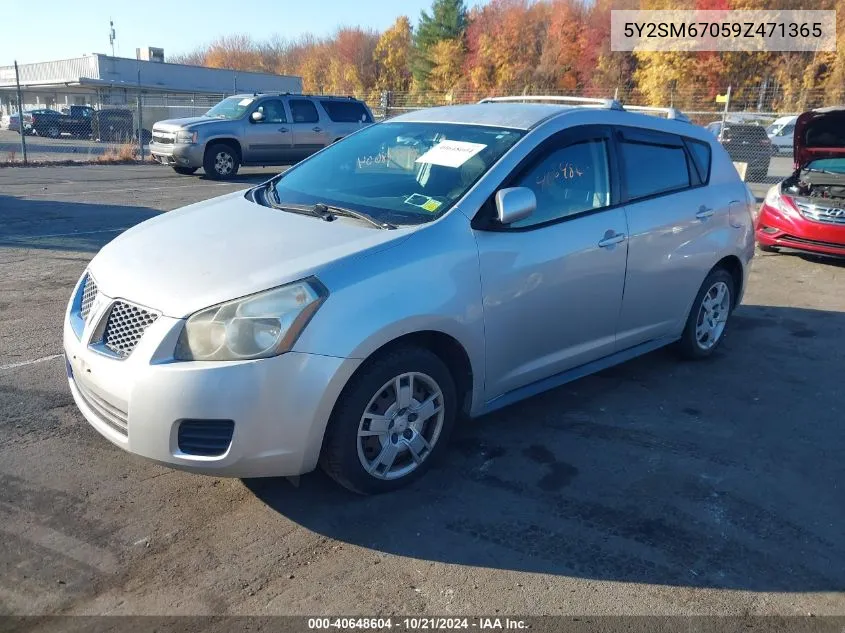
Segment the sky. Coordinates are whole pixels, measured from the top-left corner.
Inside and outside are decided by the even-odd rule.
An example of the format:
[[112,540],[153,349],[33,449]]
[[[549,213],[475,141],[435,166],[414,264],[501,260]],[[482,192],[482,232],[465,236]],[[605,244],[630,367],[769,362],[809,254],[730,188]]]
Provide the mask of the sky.
[[[15,9],[9,14],[8,9],[21,4],[12,1],[0,23],[0,65],[65,59],[89,53],[110,53],[109,20],[113,20],[116,33],[115,55],[134,58],[136,47],[163,47],[166,56],[190,51],[223,35],[246,33],[259,40],[276,35],[292,38],[306,32],[322,35],[330,34],[339,26],[363,26],[381,31],[390,26],[398,15],[407,15],[415,26],[421,10],[430,8],[431,0],[313,0],[309,1],[269,0],[254,2],[247,0],[200,0],[196,2],[144,2],[121,0],[88,0],[80,3],[67,0],[38,0],[35,6],[40,19],[17,19]],[[485,0],[466,0],[467,7],[482,4]]]

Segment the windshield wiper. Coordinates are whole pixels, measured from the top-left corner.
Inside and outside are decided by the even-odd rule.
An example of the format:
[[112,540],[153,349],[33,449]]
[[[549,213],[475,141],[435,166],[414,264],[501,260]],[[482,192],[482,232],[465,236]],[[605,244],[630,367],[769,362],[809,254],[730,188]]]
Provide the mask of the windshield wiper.
[[396,226],[387,222],[382,222],[371,216],[362,212],[323,203],[318,203],[312,207],[314,214],[327,221],[332,221],[335,216],[340,216],[351,217],[365,221],[381,229],[396,229]]
[[381,222],[369,215],[349,209],[321,203],[310,206],[285,203],[281,203],[274,186],[275,182],[270,181],[265,188],[265,197],[272,207],[281,210],[316,217],[329,222],[333,221],[336,216],[352,217],[369,223],[381,229],[396,229],[396,225],[386,222]]

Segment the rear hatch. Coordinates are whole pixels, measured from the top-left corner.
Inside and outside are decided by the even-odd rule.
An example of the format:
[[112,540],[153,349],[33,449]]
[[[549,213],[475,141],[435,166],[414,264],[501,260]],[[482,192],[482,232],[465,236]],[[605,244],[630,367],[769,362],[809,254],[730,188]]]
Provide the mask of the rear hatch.
[[831,107],[805,112],[799,116],[796,122],[793,142],[795,169],[801,169],[811,162],[822,159],[837,158],[845,157],[845,107]]

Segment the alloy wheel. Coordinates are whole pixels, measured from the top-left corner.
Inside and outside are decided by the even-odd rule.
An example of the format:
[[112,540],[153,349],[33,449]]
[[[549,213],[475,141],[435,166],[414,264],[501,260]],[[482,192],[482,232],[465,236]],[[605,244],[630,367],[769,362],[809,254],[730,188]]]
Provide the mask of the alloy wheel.
[[221,176],[227,176],[233,171],[234,165],[234,158],[229,152],[221,151],[215,155],[215,171]]

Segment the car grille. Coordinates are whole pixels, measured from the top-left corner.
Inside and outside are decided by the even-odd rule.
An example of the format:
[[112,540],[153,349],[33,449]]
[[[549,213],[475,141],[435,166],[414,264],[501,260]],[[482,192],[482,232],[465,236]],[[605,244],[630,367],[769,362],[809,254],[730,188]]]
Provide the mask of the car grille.
[[796,202],[798,209],[804,217],[810,220],[821,223],[839,225],[845,225],[845,208],[829,207],[821,207],[813,204],[809,204],[801,202]]
[[83,284],[83,292],[81,302],[80,313],[83,321],[87,322],[90,311],[96,297],[98,289],[96,282],[90,275],[87,275]]
[[845,251],[845,243],[836,243],[810,239],[784,234],[778,240],[779,243],[783,242],[785,246],[789,245],[785,243],[791,242],[804,245],[809,245],[834,249],[837,249]]
[[102,340],[102,345],[121,358],[126,358],[132,353],[147,327],[153,323],[158,318],[158,314],[132,304],[121,301],[115,301],[111,309],[103,331]]
[[156,143],[163,144],[174,144],[174,137],[170,134],[153,131],[152,137],[152,141]]
[[96,414],[99,419],[112,429],[125,436],[128,436],[128,416],[126,412],[102,399],[85,386],[81,380],[76,380],[74,383],[82,398],[91,410]]

